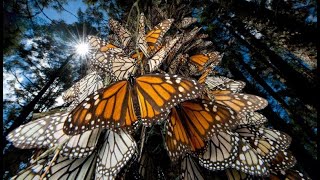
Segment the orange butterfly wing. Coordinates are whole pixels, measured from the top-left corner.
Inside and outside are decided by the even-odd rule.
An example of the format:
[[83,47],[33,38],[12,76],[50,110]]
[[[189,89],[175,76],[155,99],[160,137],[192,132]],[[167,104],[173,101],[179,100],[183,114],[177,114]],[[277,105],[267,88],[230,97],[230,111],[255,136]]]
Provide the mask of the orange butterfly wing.
[[[144,15],[140,16],[139,26],[138,43],[137,41],[138,46],[142,52],[139,52],[140,56],[142,59],[144,55],[148,58],[161,48],[161,42],[165,33],[168,31],[172,24],[174,20],[172,19],[167,19],[163,21],[157,25],[144,36]],[[132,58],[138,59],[138,54],[136,53],[132,55]]]
[[122,80],[124,81],[119,81],[105,88],[98,90],[97,93],[91,95],[79,104],[69,115],[67,120],[64,125],[64,132],[69,135],[71,134],[73,135],[78,134],[91,129],[98,128],[109,128],[128,127],[132,126],[133,123],[137,121],[137,117],[134,111],[132,100],[132,94],[130,86],[128,81]]
[[146,75],[136,78],[133,89],[127,80],[118,81],[106,88],[98,90],[96,94],[91,95],[78,105],[69,115],[64,127],[64,132],[67,134],[78,134],[85,131],[96,128],[116,128],[125,127],[129,130],[137,120],[137,116],[134,108],[133,101],[139,103],[139,105],[141,120],[147,125],[160,121],[165,119],[170,109],[175,105],[180,102],[198,97],[202,92],[203,87],[194,80],[179,77],[175,75],[174,76],[157,74],[150,75]]
[[110,43],[109,43],[104,46],[100,47],[100,51],[103,52],[105,52],[113,48],[118,48],[116,46]]
[[211,53],[204,54],[200,54],[194,55],[190,57],[190,62],[194,65],[196,66],[198,72],[201,72],[211,65],[211,67],[213,67],[217,65],[221,60],[222,57],[221,56],[218,52],[209,52]]
[[198,97],[202,92],[203,86],[198,83],[194,80],[186,78],[179,77],[176,75],[172,75],[164,74],[166,75],[158,74],[154,74],[150,75],[146,75],[136,78],[135,91],[138,98],[141,116],[142,121],[147,125],[150,125],[151,123],[164,120],[168,114],[168,111],[180,102]]
[[187,133],[177,112],[176,108],[172,108],[171,114],[169,116],[169,121],[167,124],[166,147],[168,150],[169,154],[173,159],[174,160],[178,157],[183,154],[189,149],[191,149],[188,147],[192,145],[191,144],[188,133]]
[[210,65],[211,66],[207,68],[202,74],[198,80],[199,83],[204,84],[205,83],[207,78],[213,69],[215,67]]
[[152,30],[147,33],[146,37],[146,41],[151,51],[155,52],[156,51],[160,48],[159,46],[161,42],[164,35],[169,29],[174,20],[172,19],[166,19],[153,28]]
[[179,113],[174,107],[170,115],[169,122],[167,126],[168,132],[166,138],[167,147],[169,151],[169,155],[175,160],[178,156],[182,154],[187,150],[195,151],[201,149],[206,145],[205,141],[207,140],[216,133],[229,127],[232,128],[237,125],[236,123],[235,112],[228,108],[224,106],[214,103],[207,101],[197,102],[199,101],[186,101],[181,104]]
[[197,54],[199,55],[194,55],[190,57],[191,62],[192,62],[197,66],[198,70],[198,71],[202,71],[205,65],[209,59],[209,56],[202,54]]
[[249,94],[237,93],[232,93],[232,91],[228,90],[213,90],[208,93],[208,95],[218,103],[226,106],[229,107],[235,111],[239,114],[239,117],[245,118],[246,114],[250,112],[252,112],[265,108],[268,104],[268,102],[264,99],[258,96],[253,95]]

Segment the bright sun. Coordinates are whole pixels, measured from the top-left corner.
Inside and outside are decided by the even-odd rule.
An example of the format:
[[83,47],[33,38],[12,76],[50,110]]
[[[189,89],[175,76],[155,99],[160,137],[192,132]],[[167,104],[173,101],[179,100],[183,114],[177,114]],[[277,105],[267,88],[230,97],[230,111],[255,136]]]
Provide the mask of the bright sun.
[[76,50],[77,54],[81,55],[79,56],[84,56],[89,53],[89,45],[86,43],[82,43],[84,42],[80,43],[76,45]]

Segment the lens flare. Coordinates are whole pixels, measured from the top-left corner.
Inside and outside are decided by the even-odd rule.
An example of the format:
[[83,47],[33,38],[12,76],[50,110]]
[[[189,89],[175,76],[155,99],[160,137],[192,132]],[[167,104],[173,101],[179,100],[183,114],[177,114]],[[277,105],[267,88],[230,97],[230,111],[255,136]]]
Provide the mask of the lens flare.
[[89,45],[86,43],[80,43],[76,45],[76,53],[80,55],[81,56],[86,56],[89,52]]

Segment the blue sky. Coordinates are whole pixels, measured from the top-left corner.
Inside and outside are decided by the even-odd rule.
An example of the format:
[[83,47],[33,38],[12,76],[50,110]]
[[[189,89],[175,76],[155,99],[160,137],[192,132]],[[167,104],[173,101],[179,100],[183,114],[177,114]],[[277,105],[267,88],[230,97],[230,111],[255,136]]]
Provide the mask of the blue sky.
[[[71,1],[67,1],[69,2],[65,5],[62,6],[69,12],[64,11],[64,10],[61,12],[59,12],[51,8],[46,8],[45,7],[44,12],[50,19],[55,20],[63,20],[67,23],[69,24],[73,23],[77,21],[77,18],[73,15],[77,15],[77,12],[80,7],[83,13],[84,12],[87,6],[81,1],[83,0],[73,0]],[[38,15],[40,17],[47,21],[49,21],[42,13]],[[72,14],[68,13],[71,12]]]

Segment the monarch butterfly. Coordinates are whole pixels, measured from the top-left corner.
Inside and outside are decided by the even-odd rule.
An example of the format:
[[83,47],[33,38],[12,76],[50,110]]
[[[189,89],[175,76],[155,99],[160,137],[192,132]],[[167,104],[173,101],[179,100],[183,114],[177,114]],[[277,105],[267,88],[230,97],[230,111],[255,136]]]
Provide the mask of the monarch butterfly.
[[227,168],[226,173],[228,180],[242,180],[257,179],[261,180],[264,178],[260,178],[256,176],[254,177],[250,175],[243,172],[239,171],[235,169],[228,169]]
[[224,105],[229,107],[238,113],[238,117],[241,118],[245,118],[246,114],[249,112],[254,112],[254,111],[262,109],[268,105],[268,102],[264,99],[258,96],[248,94],[238,93],[232,93],[232,91],[228,90],[211,90],[213,91],[208,91],[208,94],[209,98],[220,104]]
[[169,68],[168,67],[168,72],[171,74],[176,74],[177,72],[177,68],[178,70],[179,65],[185,63],[187,60],[188,54],[185,54],[179,53],[175,59],[171,62]]
[[200,165],[208,169],[213,171],[227,169],[225,168],[231,167],[231,166],[238,154],[238,150],[239,138],[237,133],[233,133],[230,131],[223,131],[219,132],[210,138],[208,147],[206,149],[204,153],[199,156],[199,161]]
[[288,169],[293,167],[296,163],[297,162],[295,158],[290,151],[285,150],[281,150],[271,162],[270,165],[270,169],[274,171],[284,171]]
[[245,118],[241,118],[239,121],[239,124],[242,125],[249,125],[260,126],[267,122],[267,118],[263,115],[257,112],[250,112],[246,114]]
[[[138,35],[137,39],[137,43],[136,43],[138,47],[148,59],[150,56],[149,51],[150,53],[150,50],[147,43],[145,36],[145,17],[143,13],[140,14],[139,22]],[[142,57],[141,55],[140,57]]]
[[194,80],[166,74],[151,74],[140,76],[134,79],[124,80],[116,82],[105,88],[99,90],[94,94],[89,96],[72,111],[64,125],[64,132],[67,134],[72,135],[81,133],[85,131],[99,127],[105,128],[130,127],[138,120],[135,110],[134,112],[134,103],[139,103],[137,108],[141,110],[138,112],[142,119],[143,123],[148,125],[154,122],[164,120],[169,110],[175,105],[180,102],[198,97],[201,94],[203,87]]
[[168,53],[171,49],[176,43],[179,39],[179,37],[176,38],[172,40],[173,41],[168,42],[168,44],[160,49],[152,58],[148,60],[149,70],[149,72],[152,72],[158,68],[165,59],[167,57]]
[[[124,131],[119,131],[119,134],[108,130],[105,135],[103,139],[103,144],[96,149],[94,151],[90,156],[84,157],[79,157],[74,159],[70,159],[69,157],[58,156],[57,160],[54,163],[49,169],[48,173],[46,174],[46,178],[51,179],[90,179],[93,175],[94,170],[96,171],[95,175],[99,175],[104,178],[107,177],[115,177],[135,153],[136,147],[136,143],[130,135]],[[39,177],[43,173],[45,169],[49,164],[48,163],[52,157],[41,159],[37,162],[32,165],[28,168],[17,175],[18,179],[26,177],[27,179],[32,176]],[[85,141],[87,140],[83,139]]]
[[[130,58],[125,56],[125,55],[118,51],[118,53],[108,51],[106,52],[96,52],[92,60],[93,67],[94,66],[97,70],[99,69],[108,74],[112,77],[113,81],[116,81],[124,79],[128,79],[129,76],[135,73],[136,69],[136,63],[135,59]],[[114,51],[117,51],[118,47],[117,49],[113,48]]]
[[270,175],[270,180],[311,180],[311,178],[310,178],[306,175],[296,170],[290,169],[288,169],[288,170],[276,172],[272,172]]
[[261,138],[273,141],[272,144],[276,149],[287,149],[289,146],[291,142],[291,137],[285,133],[283,132],[277,131],[277,130],[264,127],[244,126],[240,126],[240,127],[236,129],[236,131],[239,135],[248,139],[252,137]]
[[118,47],[112,44],[113,43],[108,43],[100,38],[96,36],[88,35],[87,38],[88,44],[89,42],[90,47],[96,50],[99,50],[101,52],[105,52],[111,49],[117,48]]
[[191,56],[190,57],[190,61],[189,66],[195,66],[195,71],[191,71],[190,74],[193,75],[198,75],[202,73],[208,66],[209,64],[213,64],[213,66],[215,66],[221,61],[222,57],[218,52],[209,52],[211,53],[202,54],[198,54]]
[[178,106],[172,109],[169,115],[169,120],[167,124],[166,145],[169,152],[169,156],[174,160],[175,160],[182,154],[189,150],[193,151],[201,149],[205,146],[205,141],[218,132],[227,128],[231,128],[236,126],[235,112],[227,107],[218,104],[213,102],[203,101],[185,101]]
[[90,35],[88,35],[87,38],[87,40],[91,48],[95,49],[99,49],[104,46],[106,46],[106,41],[105,41],[100,38],[96,36]]
[[269,162],[273,160],[279,153],[283,148],[287,146],[286,144],[290,144],[291,140],[287,135],[283,133],[270,137],[270,134],[275,134],[276,132],[269,131],[267,128],[259,128],[259,129],[255,127],[243,127],[241,128],[236,130],[239,134],[241,136],[248,142],[253,149],[255,149],[265,162]]
[[205,83],[207,78],[212,71],[214,67],[214,66],[212,63],[202,74],[199,78],[198,81],[199,83],[204,84]]
[[63,134],[62,128],[64,123],[67,118],[68,113],[57,113],[30,122],[26,124],[21,126],[9,133],[7,139],[12,142],[15,147],[23,149],[42,148],[53,147],[59,145],[63,142],[67,140],[67,141],[63,146],[60,152],[61,155],[70,157],[71,158],[75,158],[84,157],[90,155],[96,146],[99,137],[101,132],[99,129],[90,130],[82,134],[76,135],[70,137],[64,133]]
[[93,153],[93,154],[87,157],[82,158],[70,159],[67,157],[59,156],[53,164],[49,169],[49,171],[45,174],[46,179],[53,179],[51,180],[58,179],[74,179],[78,180],[85,179],[91,179],[93,175],[95,167],[96,159],[96,153]]
[[[119,48],[112,48],[105,53],[101,52],[97,52],[92,60],[95,67],[109,73],[112,77],[114,81],[125,79],[127,79],[130,75],[135,73],[136,69],[136,63],[135,59],[127,57],[120,51],[116,50]],[[166,58],[167,54],[177,41],[178,39],[176,38],[163,47],[151,58],[148,61],[149,72],[152,72],[158,68],[164,60]]]
[[182,28],[186,28],[190,26],[192,24],[196,22],[197,22],[197,18],[190,17],[186,17],[184,18],[183,18],[179,24],[178,23],[177,27]]
[[182,174],[181,175],[181,179],[188,180],[204,180],[203,176],[202,176],[200,168],[198,166],[191,156],[188,153],[187,156],[186,154],[182,160],[181,165]]
[[64,101],[69,102],[75,101],[74,102],[74,104],[78,104],[79,103],[83,100],[89,95],[101,88],[103,87],[103,81],[102,79],[96,71],[90,73],[84,77],[79,81],[74,84],[68,89],[64,92],[62,97]]
[[[144,32],[144,26],[145,28],[144,21],[144,14],[140,15],[139,27],[139,31],[137,41],[137,45],[140,49],[143,52],[138,55],[142,58],[143,58],[143,53],[148,58],[160,49],[160,46],[163,39],[164,34],[169,30],[174,20],[172,19],[168,19],[163,21],[157,25],[145,35]],[[136,53],[131,56],[133,58],[137,58],[138,54]],[[168,41],[167,44],[170,44]],[[172,44],[174,45],[174,43],[171,43]]]
[[133,156],[136,152],[137,145],[133,138],[125,131],[121,129],[118,133],[108,130],[105,135],[104,138],[104,142],[98,153],[97,160],[97,164],[96,173],[101,174],[105,176],[113,176],[117,175],[120,171]]
[[252,175],[256,175],[260,176],[269,174],[269,172],[265,162],[263,160],[261,156],[248,144],[247,143],[244,139],[240,138],[238,150],[238,156],[237,156],[235,161],[232,165],[231,168],[233,168]]
[[132,36],[130,32],[125,28],[117,21],[111,18],[109,22],[109,26],[112,31],[118,36],[123,47],[127,47],[131,40]]
[[229,90],[233,93],[239,93],[245,86],[246,85],[245,82],[241,81],[237,81],[230,79],[226,77],[220,76],[216,76],[212,77],[208,77],[205,82],[209,89],[216,90]]
[[44,168],[48,161],[48,159],[47,158],[43,158],[36,162],[31,164],[29,167],[21,171],[16,175],[11,178],[13,180],[35,180],[40,179],[41,175],[43,172]]
[[149,31],[145,37],[146,39],[146,41],[151,51],[151,55],[152,54],[159,49],[159,45],[161,44],[164,34],[169,30],[174,20],[175,19],[167,19],[161,22],[157,25],[150,31]]
[[181,50],[181,47],[191,41],[196,35],[200,30],[201,28],[196,27],[194,28],[190,31],[181,35],[182,36],[178,42],[176,44],[171,50],[168,55],[167,61],[169,65],[170,64],[176,55],[176,54],[179,50],[182,51],[184,50]]

